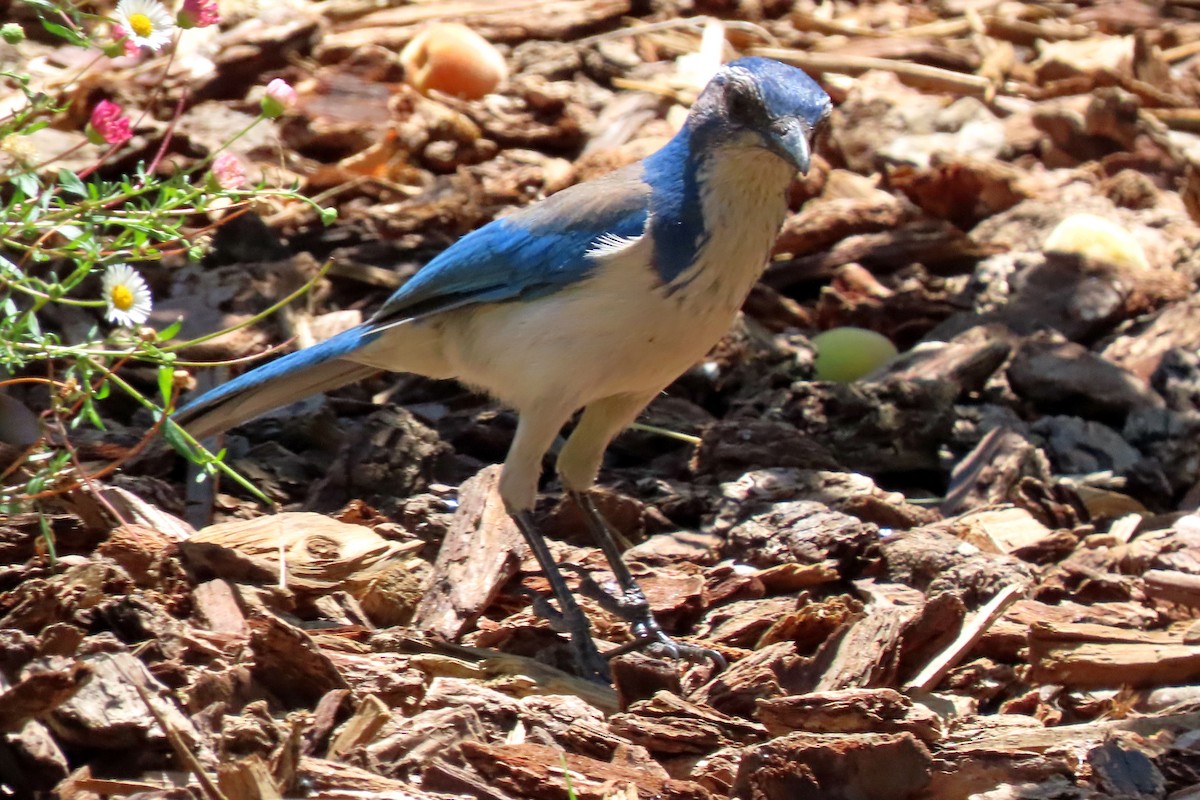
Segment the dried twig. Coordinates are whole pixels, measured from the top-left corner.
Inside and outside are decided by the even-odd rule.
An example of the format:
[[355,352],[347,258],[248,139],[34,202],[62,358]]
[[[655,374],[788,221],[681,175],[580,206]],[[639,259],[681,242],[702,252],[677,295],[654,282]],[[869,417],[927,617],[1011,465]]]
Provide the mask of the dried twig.
[[1020,586],[1010,585],[1000,591],[964,626],[958,637],[931,661],[919,674],[906,684],[905,690],[921,693],[931,691],[952,668],[959,663],[975,644],[1000,617],[1010,605],[1019,598],[1023,590]]
[[881,70],[892,72],[903,82],[918,89],[982,97],[991,93],[995,87],[990,79],[975,75],[970,75],[927,65],[863,56],[810,53],[795,49],[762,47],[753,49],[752,54],[777,59],[814,73],[828,72],[852,75],[858,75],[871,70]]

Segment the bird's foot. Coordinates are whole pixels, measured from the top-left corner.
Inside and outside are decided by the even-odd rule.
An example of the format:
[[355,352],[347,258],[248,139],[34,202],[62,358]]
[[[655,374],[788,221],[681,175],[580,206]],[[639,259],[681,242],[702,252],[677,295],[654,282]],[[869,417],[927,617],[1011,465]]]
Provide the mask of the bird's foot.
[[634,630],[636,639],[605,652],[604,658],[611,659],[630,652],[641,651],[653,656],[687,661],[694,664],[711,663],[719,673],[727,668],[727,661],[717,650],[675,640],[660,630],[655,634],[640,636]]
[[580,676],[588,680],[607,685],[611,682],[607,661],[597,648],[591,634],[590,624],[580,608],[574,603],[565,611],[560,611],[550,604],[548,599],[534,592],[529,592],[534,612],[549,623],[550,627],[557,632],[569,634],[572,656]]
[[634,651],[643,651],[649,654],[678,660],[682,659],[694,663],[711,662],[720,670],[726,669],[727,663],[721,654],[712,649],[677,641],[668,635],[661,627],[654,616],[647,599],[638,585],[632,582],[626,591],[617,592],[606,589],[594,580],[588,572],[576,569],[576,574],[581,578],[580,593],[594,600],[603,608],[629,623],[634,640],[606,652],[604,658],[609,659],[622,654]]

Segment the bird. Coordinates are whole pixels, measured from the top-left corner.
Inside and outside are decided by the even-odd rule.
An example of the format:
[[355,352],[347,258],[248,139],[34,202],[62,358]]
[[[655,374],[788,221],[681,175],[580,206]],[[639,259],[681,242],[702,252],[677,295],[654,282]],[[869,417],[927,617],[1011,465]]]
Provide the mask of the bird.
[[809,171],[815,138],[829,120],[832,102],[820,84],[799,68],[761,57],[743,57],[721,66],[699,93],[678,132],[653,154],[598,178],[571,186],[467,233],[420,269],[362,324],[249,371],[185,404],[172,417],[196,438],[205,438],[308,395],[329,391],[384,370],[457,380],[514,408],[519,420],[498,481],[499,496],[546,576],[558,608],[538,597],[534,606],[568,639],[576,670],[587,679],[607,683],[612,652],[600,654],[588,620],[569,588],[532,516],[545,456],[576,412],[579,420],[558,453],[555,469],[561,486],[579,507],[588,530],[607,559],[618,588],[601,604],[629,621],[634,646],[690,658],[721,658],[711,651],[672,640],[657,623],[606,522],[590,496],[609,442],[675,379],[705,356],[732,324],[745,298],[767,265],[776,236],[788,212],[787,190],[796,173]]

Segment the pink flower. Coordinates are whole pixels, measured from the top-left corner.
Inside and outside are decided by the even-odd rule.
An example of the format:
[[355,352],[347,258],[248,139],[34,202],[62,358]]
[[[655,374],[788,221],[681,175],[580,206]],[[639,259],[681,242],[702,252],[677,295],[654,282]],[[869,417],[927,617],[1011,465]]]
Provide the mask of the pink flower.
[[132,128],[130,119],[124,115],[123,110],[119,105],[107,100],[102,100],[94,108],[85,132],[90,142],[98,145],[106,143],[112,145],[122,144],[132,138]]
[[220,23],[220,18],[217,0],[184,0],[183,4],[178,13],[176,21],[178,26],[185,29],[211,26]]
[[266,88],[266,92],[261,102],[262,114],[270,119],[278,118],[295,106],[298,100],[298,96],[294,88],[282,79],[276,78],[269,82]]
[[214,181],[220,188],[229,190],[239,188],[245,183],[246,177],[242,162],[235,154],[226,151],[219,154],[213,160],[211,167],[211,173]]
[[[139,47],[132,39],[127,31],[120,24],[113,24],[111,33],[115,43],[114,47],[119,46],[124,56],[129,57],[134,57],[138,55],[140,51]],[[115,53],[107,53],[110,57],[115,55]]]

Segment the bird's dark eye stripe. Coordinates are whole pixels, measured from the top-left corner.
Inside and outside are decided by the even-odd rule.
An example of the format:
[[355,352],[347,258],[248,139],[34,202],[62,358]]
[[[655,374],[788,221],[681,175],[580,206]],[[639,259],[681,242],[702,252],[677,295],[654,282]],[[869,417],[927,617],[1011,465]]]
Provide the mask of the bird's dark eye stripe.
[[730,117],[741,123],[751,123],[759,120],[763,115],[763,106],[761,98],[755,87],[744,84],[730,84],[727,106]]

